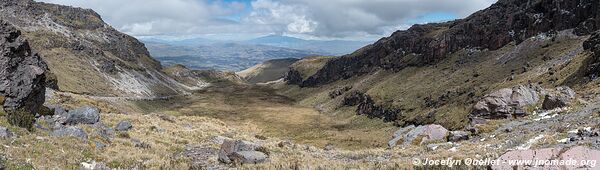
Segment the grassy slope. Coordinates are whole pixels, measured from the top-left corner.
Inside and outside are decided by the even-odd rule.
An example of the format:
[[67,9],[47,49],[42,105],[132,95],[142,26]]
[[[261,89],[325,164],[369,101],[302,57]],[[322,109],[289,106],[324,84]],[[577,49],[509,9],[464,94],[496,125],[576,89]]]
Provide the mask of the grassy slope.
[[289,66],[299,60],[298,59],[289,58],[291,59],[280,59],[270,60],[260,64],[254,66],[245,70],[236,73],[241,77],[250,83],[264,83],[277,80],[284,77],[289,70]]
[[[549,88],[563,84],[577,86],[569,80],[582,65],[581,62],[586,58],[585,54],[581,54],[581,44],[587,37],[572,37],[562,34],[555,38],[535,37],[518,45],[510,44],[501,49],[493,51],[476,51],[462,50],[451,55],[447,58],[434,65],[419,67],[410,67],[396,72],[380,70],[367,75],[340,81],[315,88],[300,88],[296,86],[279,86],[279,93],[298,100],[300,105],[316,107],[329,112],[333,112],[338,109],[343,96],[331,100],[327,94],[334,89],[350,85],[356,90],[367,92],[379,105],[403,110],[401,117],[395,122],[402,125],[406,122],[429,123],[437,123],[451,129],[458,129],[466,125],[468,115],[472,106],[477,99],[500,88],[510,87],[518,84],[539,83],[543,86]],[[425,97],[432,98],[442,104],[434,107],[425,106]],[[549,69],[556,73],[550,76]],[[514,81],[509,79],[514,72]],[[522,68],[529,65],[525,72]]]
[[212,117],[223,121],[234,127],[246,128],[251,124],[261,130],[254,133],[281,138],[288,138],[297,142],[323,147],[327,144],[332,144],[338,147],[354,149],[380,147],[386,142],[387,138],[383,138],[379,136],[386,136],[393,130],[392,126],[361,116],[356,116],[349,110],[339,110],[333,115],[321,114],[312,107],[294,105],[294,101],[287,97],[278,95],[268,88],[243,86],[231,86],[229,87],[211,87],[188,97],[182,97],[166,101],[145,102],[147,101],[136,102],[138,106],[148,111],[157,110],[162,110],[176,115]]

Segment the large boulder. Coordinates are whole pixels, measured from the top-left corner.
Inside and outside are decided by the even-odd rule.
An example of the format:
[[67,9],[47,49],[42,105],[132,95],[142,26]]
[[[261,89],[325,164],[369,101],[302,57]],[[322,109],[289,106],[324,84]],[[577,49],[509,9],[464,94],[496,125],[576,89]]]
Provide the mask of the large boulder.
[[37,53],[33,52],[27,41],[21,36],[21,32],[17,30],[11,25],[3,21],[0,21],[0,98],[4,109],[7,113],[9,123],[22,127],[28,128],[32,128],[34,120],[35,114],[43,104],[45,99],[45,73],[48,67]]
[[62,124],[74,125],[77,124],[94,124],[100,121],[100,111],[98,108],[90,106],[85,106],[83,107],[72,110],[70,110],[67,114],[63,116],[61,120],[60,120]]
[[471,116],[485,118],[505,118],[511,115],[524,115],[525,107],[536,104],[539,100],[539,96],[546,93],[541,87],[534,85],[519,85],[512,88],[507,88],[501,89],[486,96],[474,105]]
[[74,126],[70,126],[68,127],[64,127],[56,129],[52,132],[51,131],[50,136],[57,137],[74,137],[78,138],[82,140],[87,140],[88,136],[86,132],[82,129]]
[[265,153],[258,154],[261,147],[258,145],[247,141],[237,140],[230,140],[226,139],[221,146],[220,150],[218,154],[218,161],[225,163],[233,163],[231,162],[240,163],[261,163],[266,161],[267,157]]
[[557,93],[550,93],[546,95],[542,105],[542,109],[549,110],[557,108],[564,107],[568,106],[574,98],[575,97],[575,93],[571,88],[567,87],[557,87],[556,89]]
[[[580,165],[581,161],[590,161],[587,163],[592,163],[593,160],[594,166],[598,166],[594,162],[600,161],[600,151],[587,148],[583,146],[577,146],[569,148],[548,148],[540,149],[524,150],[520,150],[510,151],[504,154],[497,159],[498,164],[491,165],[491,169],[497,170],[512,169],[593,169],[597,168],[590,165]],[[567,161],[571,160],[575,160],[577,162],[575,164],[565,165],[559,165],[551,166],[551,165],[532,167],[534,166],[514,165],[514,161],[511,165],[512,160],[537,160],[542,161],[563,160]]]
[[401,143],[403,145],[421,145],[434,143],[438,142],[446,142],[449,134],[449,131],[440,125],[432,124],[430,125],[424,125],[416,127],[412,126],[402,128],[395,133],[392,140],[389,141],[388,144],[391,147]]

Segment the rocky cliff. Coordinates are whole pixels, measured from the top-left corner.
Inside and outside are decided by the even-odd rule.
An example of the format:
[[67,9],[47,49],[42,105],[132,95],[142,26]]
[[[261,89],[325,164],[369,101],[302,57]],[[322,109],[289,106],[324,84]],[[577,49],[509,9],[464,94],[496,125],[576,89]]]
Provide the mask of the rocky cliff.
[[45,92],[45,73],[47,66],[38,54],[33,52],[29,44],[21,35],[21,33],[9,24],[0,20],[0,96],[3,100],[3,108],[8,114],[9,122],[18,126],[30,128],[33,121],[34,114],[37,112],[44,102]]
[[591,77],[589,78],[595,79],[597,78],[599,73],[600,73],[600,31],[599,31],[595,33],[589,38],[589,39],[585,41],[583,45],[586,50],[590,52],[592,56],[585,71],[586,76]]
[[91,10],[37,2],[30,0],[16,0],[12,1],[0,1],[0,17],[10,23],[14,24],[30,42],[31,46],[39,52],[47,63],[50,71],[54,75],[57,88],[62,91],[101,96],[126,96],[149,97],[179,94],[185,91],[185,85],[178,83],[160,71],[162,69],[159,62],[151,58],[145,46],[133,37],[119,32],[104,22],[98,14]]
[[467,18],[444,23],[440,23],[420,25],[415,25],[407,30],[394,32],[390,37],[384,38],[371,45],[357,51],[352,54],[338,58],[329,62],[318,72],[299,84],[303,86],[317,86],[352,77],[365,74],[379,69],[392,70],[400,70],[409,66],[421,66],[435,63],[450,54],[463,49],[483,49],[496,50],[512,42],[520,43],[533,36],[543,33],[554,32],[569,29],[574,29],[574,33],[578,35],[588,34],[600,27],[600,2],[596,0],[501,0],[488,8],[473,14]]

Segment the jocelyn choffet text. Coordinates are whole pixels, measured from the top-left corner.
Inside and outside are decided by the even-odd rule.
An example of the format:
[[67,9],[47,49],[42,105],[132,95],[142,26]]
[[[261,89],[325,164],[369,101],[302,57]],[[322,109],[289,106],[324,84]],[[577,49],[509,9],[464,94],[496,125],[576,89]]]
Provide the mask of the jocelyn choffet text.
[[596,160],[575,160],[571,159],[561,160],[507,160],[500,160],[488,158],[486,159],[474,159],[468,158],[466,159],[456,160],[452,158],[442,159],[424,159],[414,158],[412,161],[413,165],[418,166],[445,166],[449,167],[466,165],[467,166],[499,166],[503,165],[516,166],[534,166],[532,167],[541,166],[574,166],[581,167],[581,166],[593,168],[596,167]]

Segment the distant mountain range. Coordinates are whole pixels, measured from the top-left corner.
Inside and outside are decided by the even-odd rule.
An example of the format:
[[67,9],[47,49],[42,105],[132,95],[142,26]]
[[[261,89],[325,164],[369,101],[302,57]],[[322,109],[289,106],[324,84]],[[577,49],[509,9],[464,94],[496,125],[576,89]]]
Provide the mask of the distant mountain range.
[[146,46],[153,57],[159,60],[165,65],[181,64],[194,69],[209,69],[231,71],[239,71],[253,66],[267,60],[286,58],[300,58],[308,56],[319,55],[319,53],[315,52],[263,45],[232,43],[217,43],[206,45],[191,45],[192,40],[186,42],[180,41],[169,43],[145,41]]
[[303,50],[313,51],[328,55],[332,55],[337,56],[348,54],[353,52],[360,48],[365,46],[371,43],[366,41],[356,41],[334,40],[306,40],[292,37],[275,35],[266,36],[257,38],[246,41],[243,43],[254,44],[268,45],[272,46],[289,48]]
[[300,58],[317,55],[336,56],[342,55],[350,53],[367,44],[369,42],[335,40],[331,41],[311,40],[307,40],[286,36],[270,35],[244,41],[222,41],[199,38],[195,38],[182,40],[168,40],[157,38],[140,38],[146,45],[152,56],[166,65],[178,64],[182,64],[195,69],[210,69],[234,71],[240,71],[268,60],[287,58]]

